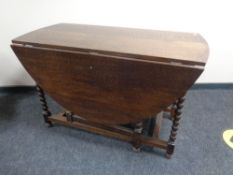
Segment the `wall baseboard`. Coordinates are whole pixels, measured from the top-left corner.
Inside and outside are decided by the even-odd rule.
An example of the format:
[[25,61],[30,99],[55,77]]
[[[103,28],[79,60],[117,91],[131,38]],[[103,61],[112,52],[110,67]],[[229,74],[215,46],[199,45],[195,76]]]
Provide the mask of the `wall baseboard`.
[[[204,90],[202,89],[213,90],[221,89],[228,90],[233,90],[233,83],[197,83],[192,86],[190,90]],[[23,92],[36,91],[35,86],[7,86],[3,87],[0,87],[0,92],[7,92],[18,93]]]
[[10,86],[0,87],[0,94],[2,91],[2,93],[6,92],[7,94],[7,92],[12,93],[29,92],[31,92],[36,90],[35,86],[26,86],[28,85],[23,86],[19,85],[21,86]]
[[226,89],[233,90],[233,83],[196,83],[198,84],[194,84],[191,88],[191,90],[198,90],[207,89],[212,90],[217,89],[221,89],[228,90]]

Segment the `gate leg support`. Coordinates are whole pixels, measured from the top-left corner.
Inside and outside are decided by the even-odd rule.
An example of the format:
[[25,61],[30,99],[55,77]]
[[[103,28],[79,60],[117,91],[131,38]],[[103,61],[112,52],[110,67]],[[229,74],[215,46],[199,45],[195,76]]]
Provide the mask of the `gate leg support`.
[[46,100],[45,95],[41,87],[37,85],[36,87],[39,97],[40,101],[43,111],[42,113],[44,118],[45,123],[46,123],[50,126],[48,127],[52,127],[53,126],[52,122],[48,120],[48,117],[51,116],[51,113],[48,108]]
[[[142,144],[140,140],[135,139],[132,143],[133,147],[133,151],[138,152],[142,151],[141,150],[141,148]],[[140,123],[136,123],[134,127],[134,132],[138,134],[142,134],[143,132],[143,122],[138,122]]]
[[171,158],[172,153],[173,154],[175,147],[175,142],[180,120],[182,111],[181,111],[183,107],[184,98],[182,98],[184,97],[180,98],[176,101],[175,106],[175,112],[173,118],[172,126],[170,135],[167,147],[166,156],[167,158]]

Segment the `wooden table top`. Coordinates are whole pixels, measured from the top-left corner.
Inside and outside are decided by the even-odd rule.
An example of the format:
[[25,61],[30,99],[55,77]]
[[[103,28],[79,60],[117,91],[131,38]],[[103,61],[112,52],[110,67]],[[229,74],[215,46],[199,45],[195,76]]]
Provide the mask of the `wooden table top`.
[[198,34],[136,29],[110,27],[69,24],[58,24],[28,33],[13,40],[12,48],[23,65],[39,86],[63,107],[77,115],[94,122],[112,125],[120,124],[135,123],[151,117],[165,109],[179,98],[184,96],[187,91],[193,84],[203,71],[208,55],[208,46],[204,39]]
[[159,62],[175,62],[183,64],[187,64],[203,66],[206,62],[208,57],[208,45],[201,35],[194,33],[173,32],[165,31],[149,30],[101,26],[88,25],[72,24],[66,24],[62,23],[40,29],[21,36],[13,40],[12,42],[18,44],[27,44],[36,47],[41,47],[76,51],[93,52],[97,54],[114,55],[123,57],[154,61]]

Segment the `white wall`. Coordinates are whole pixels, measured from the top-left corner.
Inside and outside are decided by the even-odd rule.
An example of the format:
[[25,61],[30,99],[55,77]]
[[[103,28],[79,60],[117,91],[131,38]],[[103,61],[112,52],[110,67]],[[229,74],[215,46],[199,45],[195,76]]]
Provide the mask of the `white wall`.
[[197,82],[233,82],[233,27],[231,26],[233,14],[231,0],[169,0],[106,0],[17,0],[0,0],[0,86],[23,85],[33,85],[33,81],[23,68],[10,48],[11,39],[35,29],[49,25],[62,22],[94,24],[103,25],[131,27],[153,29],[198,32],[202,34],[209,44],[210,50],[210,56],[205,71]]

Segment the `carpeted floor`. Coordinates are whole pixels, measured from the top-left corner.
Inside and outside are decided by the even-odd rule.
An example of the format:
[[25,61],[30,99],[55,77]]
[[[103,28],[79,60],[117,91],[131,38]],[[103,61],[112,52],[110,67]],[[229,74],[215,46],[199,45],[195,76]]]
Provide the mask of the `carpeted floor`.
[[[187,175],[191,174],[198,175],[233,175],[233,150],[226,146],[222,138],[223,131],[227,129],[233,129],[233,90],[227,89],[228,90],[214,89],[210,90],[202,89],[196,89],[188,92],[177,140],[175,153],[170,161],[163,157],[164,151],[157,149],[153,150],[146,148],[140,153],[136,153],[132,151],[131,146],[127,143],[74,129],[57,126],[49,129],[44,123],[41,114],[41,108],[36,94],[33,90],[12,92],[5,90],[0,92],[0,175],[49,175],[53,174],[57,175],[90,174],[100,175],[104,174],[111,175],[161,175],[168,174]],[[167,137],[168,132],[167,130],[170,125],[169,121],[165,120],[162,130],[163,137]],[[53,112],[59,111],[60,107],[53,101],[49,98],[49,105]]]

